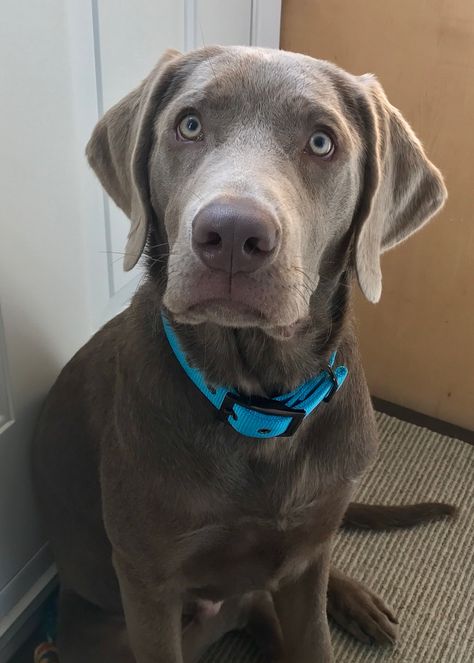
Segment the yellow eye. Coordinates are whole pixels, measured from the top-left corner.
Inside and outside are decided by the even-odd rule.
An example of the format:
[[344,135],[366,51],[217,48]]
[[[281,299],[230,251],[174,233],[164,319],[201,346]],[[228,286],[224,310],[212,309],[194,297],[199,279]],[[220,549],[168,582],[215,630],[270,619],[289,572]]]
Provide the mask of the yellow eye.
[[202,140],[202,126],[200,121],[198,117],[193,114],[189,114],[184,117],[179,123],[177,129],[178,137],[183,140],[192,141]]
[[326,157],[332,154],[334,150],[334,143],[331,137],[326,133],[322,131],[316,131],[311,137],[309,141],[309,148],[314,155],[321,157]]

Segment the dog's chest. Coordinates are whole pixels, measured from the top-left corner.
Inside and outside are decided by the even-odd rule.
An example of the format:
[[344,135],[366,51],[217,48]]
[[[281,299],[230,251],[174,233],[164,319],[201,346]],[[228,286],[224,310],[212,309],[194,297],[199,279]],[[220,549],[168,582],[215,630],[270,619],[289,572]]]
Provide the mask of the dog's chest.
[[257,589],[274,589],[283,578],[300,575],[317,555],[320,547],[331,535],[338,525],[346,504],[345,496],[339,495],[336,499],[334,495],[317,498],[308,494],[297,499],[287,495],[269,504],[262,500],[260,507],[242,513],[236,512],[219,525],[204,529],[196,535],[195,552],[189,559],[184,569],[188,586],[197,597],[217,601],[229,596]]

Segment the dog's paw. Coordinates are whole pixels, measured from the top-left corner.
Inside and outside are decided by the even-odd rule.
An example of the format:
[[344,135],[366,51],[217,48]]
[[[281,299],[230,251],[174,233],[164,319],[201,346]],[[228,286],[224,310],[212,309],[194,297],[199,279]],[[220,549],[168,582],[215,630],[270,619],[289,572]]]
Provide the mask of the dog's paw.
[[399,631],[398,622],[392,611],[386,605],[382,599],[358,582],[337,571],[331,571],[331,575],[328,588],[328,613],[338,625],[362,642],[367,644],[394,645],[398,639]]

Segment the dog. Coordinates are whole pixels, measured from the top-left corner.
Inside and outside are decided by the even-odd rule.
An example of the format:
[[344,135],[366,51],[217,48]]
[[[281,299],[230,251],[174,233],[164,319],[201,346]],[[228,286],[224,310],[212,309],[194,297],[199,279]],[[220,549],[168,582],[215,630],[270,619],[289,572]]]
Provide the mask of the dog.
[[87,158],[107,193],[132,221],[123,263],[129,271],[146,252],[146,277],[128,308],[103,327],[64,368],[47,399],[35,435],[33,465],[39,500],[61,579],[58,646],[62,663],[179,663],[197,661],[209,645],[230,629],[248,628],[270,661],[281,663],[329,663],[332,658],[327,612],[361,639],[394,640],[397,633],[396,617],[380,598],[330,565],[332,538],[342,523],[377,527],[412,523],[449,512],[444,505],[420,507],[415,512],[349,505],[355,485],[377,452],[376,424],[352,325],[350,294],[354,278],[369,301],[378,302],[382,287],[380,255],[422,227],[442,206],[446,197],[444,181],[401,114],[390,104],[374,75],[354,76],[329,63],[294,53],[246,47],[206,47],[184,55],[168,50],[142,84],[102,116],[87,146]]

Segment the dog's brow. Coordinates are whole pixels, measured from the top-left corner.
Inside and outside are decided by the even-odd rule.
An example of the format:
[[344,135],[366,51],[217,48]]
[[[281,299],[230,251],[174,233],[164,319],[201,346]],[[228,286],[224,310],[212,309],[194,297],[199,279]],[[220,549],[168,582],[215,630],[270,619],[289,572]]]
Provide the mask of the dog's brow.
[[310,98],[306,96],[299,96],[287,99],[283,104],[283,108],[287,117],[292,119],[300,125],[306,126],[308,129],[321,127],[325,126],[332,129],[340,135],[350,136],[350,129],[346,120],[336,101],[332,105],[329,99],[322,99]]
[[174,103],[175,105],[179,105],[182,107],[195,107],[197,108],[205,104],[207,100],[207,96],[204,89],[196,89],[190,90],[188,89],[181,94],[176,96]]
[[[302,120],[309,124],[316,124],[327,123],[335,128],[339,128],[341,124],[341,111],[338,109],[333,109],[328,103],[324,103],[307,97],[290,97],[280,102],[283,109],[291,117],[297,116],[298,120]],[[185,91],[176,97],[175,103],[184,107],[201,107],[206,106],[212,108],[227,108],[230,102],[238,100],[238,93],[217,94],[213,95],[213,91],[211,85],[204,88],[194,89]],[[273,108],[275,106],[272,99]]]

